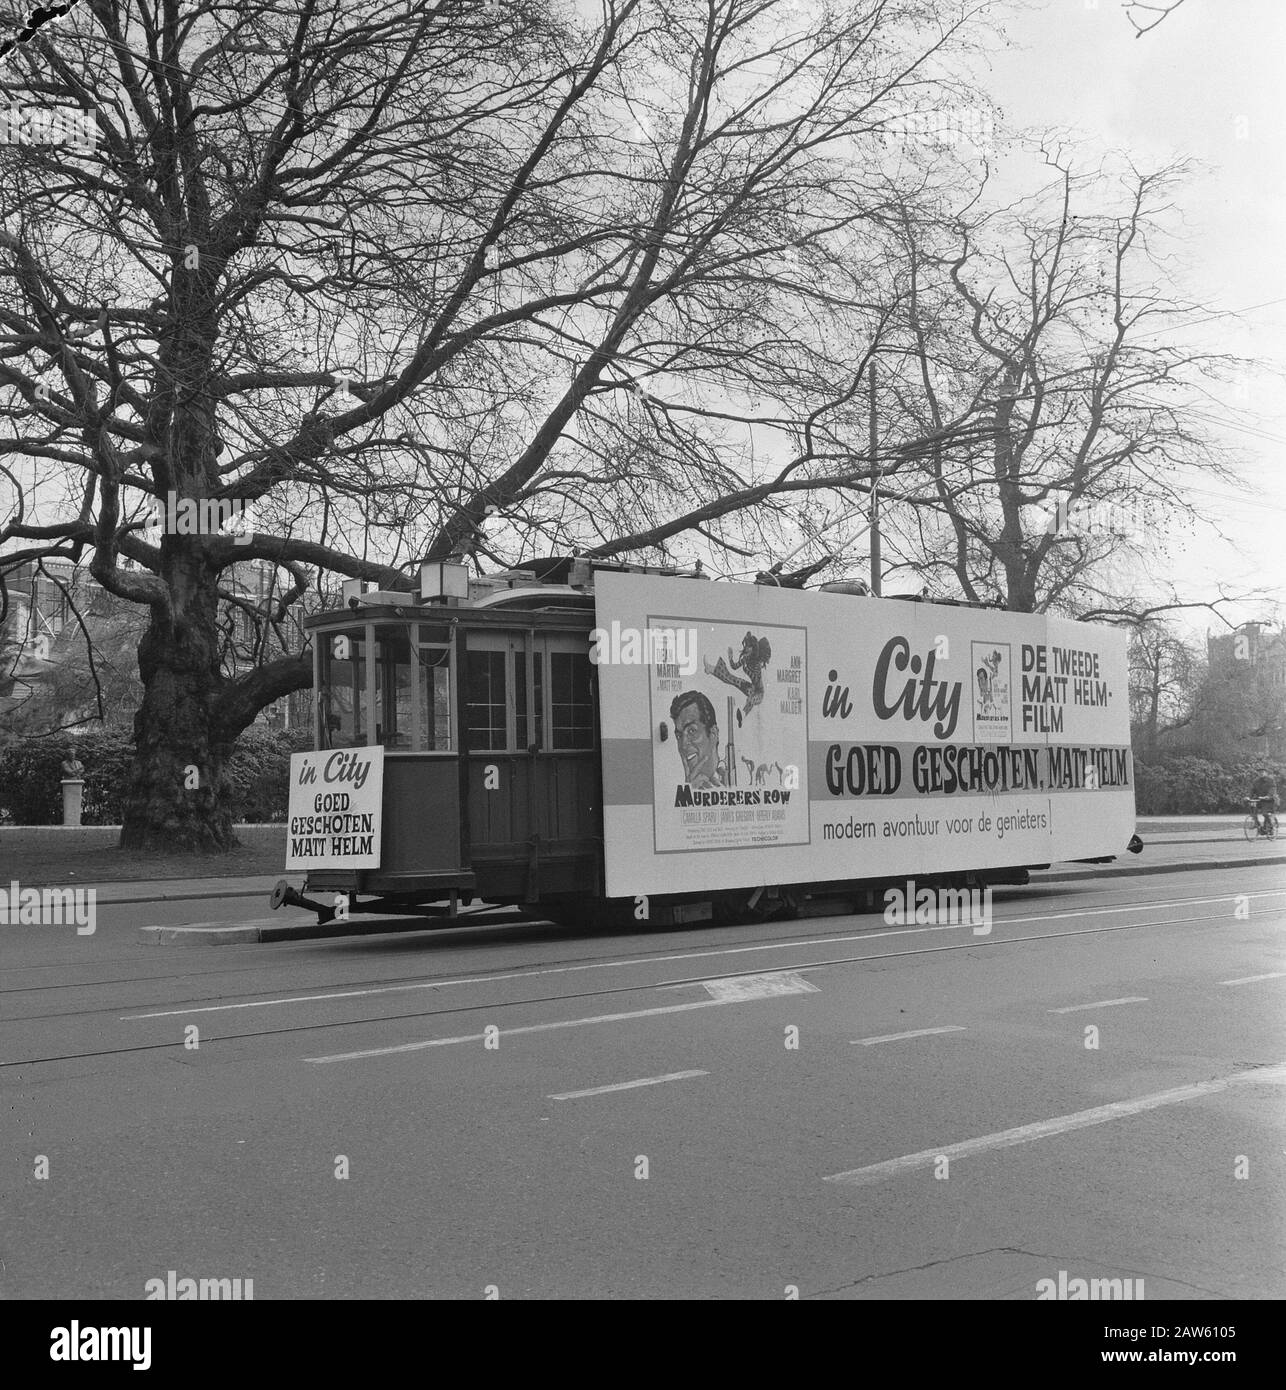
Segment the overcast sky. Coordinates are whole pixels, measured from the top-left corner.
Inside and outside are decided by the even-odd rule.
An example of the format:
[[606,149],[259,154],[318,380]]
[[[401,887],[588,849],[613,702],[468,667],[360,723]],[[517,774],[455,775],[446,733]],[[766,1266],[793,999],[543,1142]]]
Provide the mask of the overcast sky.
[[[1245,492],[1200,475],[1190,478],[1190,493],[1206,519],[1195,530],[1161,538],[1162,547],[1137,574],[1138,586],[1151,592],[1171,581],[1185,599],[1212,599],[1219,593],[1272,587],[1286,618],[1286,226],[1286,124],[1281,93],[1286,89],[1286,0],[1186,0],[1151,33],[1137,39],[1121,0],[1010,0],[1014,13],[1005,25],[1009,41],[992,50],[977,83],[1003,110],[1008,129],[1057,126],[1077,133],[1090,151],[1125,151],[1141,167],[1163,166],[1177,156],[1200,160],[1203,170],[1182,193],[1188,267],[1182,289],[1192,298],[1241,316],[1205,324],[1202,346],[1248,358],[1261,365],[1238,383],[1230,383],[1208,410],[1233,419],[1219,436],[1240,455]],[[1190,633],[1201,633],[1218,620],[1200,611],[1179,618]],[[1266,604],[1228,609],[1234,621],[1268,615]]]
[[[1050,125],[1076,129],[1092,146],[1128,151],[1139,166],[1161,165],[1177,155],[1201,160],[1204,170],[1183,195],[1189,265],[1185,287],[1192,297],[1220,309],[1242,310],[1240,322],[1212,322],[1206,345],[1262,364],[1246,380],[1221,391],[1223,405],[1236,424],[1221,436],[1241,453],[1247,496],[1206,478],[1193,477],[1193,501],[1229,535],[1225,542],[1205,523],[1194,534],[1169,537],[1170,555],[1159,554],[1152,571],[1177,583],[1185,598],[1212,598],[1221,580],[1229,592],[1270,585],[1286,606],[1286,269],[1286,126],[1282,95],[1286,87],[1286,0],[1187,0],[1153,31],[1137,39],[1120,0],[1027,0],[1027,7],[1005,26],[1012,46],[993,53],[987,87],[1013,126]],[[1213,620],[1200,612],[1185,621],[1189,630],[1200,632]],[[1232,614],[1239,620],[1260,615],[1245,608]]]

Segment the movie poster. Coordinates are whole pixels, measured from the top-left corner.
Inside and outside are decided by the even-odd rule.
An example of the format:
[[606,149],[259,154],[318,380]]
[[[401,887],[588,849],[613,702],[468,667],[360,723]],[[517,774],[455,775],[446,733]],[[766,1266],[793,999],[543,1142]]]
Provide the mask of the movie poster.
[[648,665],[653,755],[654,850],[659,853],[717,848],[748,848],[808,843],[806,700],[806,632],[802,627],[722,622],[694,623],[688,619],[657,616],[647,620],[651,631],[672,634],[666,654],[675,658]]
[[976,743],[1011,743],[1012,737],[1010,645],[1005,642],[971,642],[971,667],[973,675],[974,721],[973,738]]
[[1027,866],[1122,854],[1135,827],[1125,636],[1118,631],[1045,616],[670,577],[607,573],[596,577],[597,656],[603,779],[604,855],[608,896],[686,893]]

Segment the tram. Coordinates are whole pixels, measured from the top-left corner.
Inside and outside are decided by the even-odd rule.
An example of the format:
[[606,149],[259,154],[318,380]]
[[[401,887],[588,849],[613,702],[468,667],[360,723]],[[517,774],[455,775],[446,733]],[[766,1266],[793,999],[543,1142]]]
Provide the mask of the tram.
[[304,905],[323,923],[351,912],[453,920],[486,906],[516,906],[529,915],[577,924],[676,923],[794,915],[811,898],[871,907],[884,884],[911,878],[925,885],[1018,883],[1058,859],[1104,862],[1126,849],[1135,825],[1124,638],[1107,628],[972,605],[874,599],[847,583],[807,591],[712,580],[698,573],[564,557],[478,578],[453,561],[424,566],[419,595],[347,583],[344,607],[308,618],[314,661],[314,749],[292,759],[286,868],[307,872],[302,894],[281,880],[271,906]]

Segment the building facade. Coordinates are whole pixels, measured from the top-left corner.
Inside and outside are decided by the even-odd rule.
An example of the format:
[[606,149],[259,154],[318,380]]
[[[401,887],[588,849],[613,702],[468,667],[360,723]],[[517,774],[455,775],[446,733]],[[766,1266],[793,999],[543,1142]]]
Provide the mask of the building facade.
[[[108,593],[92,578],[87,567],[52,558],[41,563],[23,562],[4,574],[9,609],[0,625],[0,739],[59,730],[79,730],[101,725],[130,728],[142,692],[137,670],[137,647],[147,622],[147,610]],[[229,673],[246,671],[285,652],[299,652],[306,643],[298,619],[335,602],[311,591],[291,607],[283,623],[263,626],[258,634],[250,608],[261,607],[281,586],[273,565],[248,559],[233,565],[221,577],[221,586],[241,602],[223,600],[219,622],[224,638],[224,669]],[[256,723],[277,730],[311,726],[312,691],[308,688],[281,699],[261,712]],[[94,675],[90,675],[86,631],[94,645]],[[99,715],[98,688],[102,690],[102,719]]]
[[1246,698],[1242,720],[1246,727],[1232,731],[1246,742],[1247,751],[1273,758],[1286,757],[1286,629],[1274,629],[1266,623],[1253,622],[1244,624],[1233,632],[1207,636],[1207,654],[1209,677],[1213,683],[1223,682],[1245,692]]

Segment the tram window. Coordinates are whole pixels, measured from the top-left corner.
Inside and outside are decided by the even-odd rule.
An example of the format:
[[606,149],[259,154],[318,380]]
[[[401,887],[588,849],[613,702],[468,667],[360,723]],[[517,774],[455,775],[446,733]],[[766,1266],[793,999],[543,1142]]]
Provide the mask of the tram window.
[[536,729],[544,729],[545,714],[544,697],[544,653],[538,650],[533,653],[534,673],[534,702]]
[[410,634],[408,628],[377,628],[376,657],[376,741],[387,748],[410,750],[412,741],[412,676],[410,664]]
[[467,700],[466,719],[468,749],[482,751],[504,751],[507,747],[505,670],[507,655],[504,651],[471,650],[466,653]]
[[451,748],[450,713],[451,709],[451,692],[449,648],[423,646],[420,650],[420,751],[449,752]]
[[[529,737],[527,714],[527,686],[525,657],[523,651],[514,651],[515,698],[515,744],[518,751],[526,751],[539,737]],[[544,706],[543,653],[538,651],[533,654],[534,679],[533,684],[535,719],[534,728],[538,735],[544,726]]]
[[366,741],[366,709],[364,628],[349,632],[327,635],[321,653],[321,678],[318,699],[321,748],[339,748],[363,745]]
[[593,702],[590,661],[587,654],[555,651],[550,653],[551,719],[551,745],[557,749],[588,749],[593,747]]
[[514,691],[515,745],[518,750],[525,751],[528,747],[527,693],[526,664],[523,654],[519,651],[516,655],[514,666]]

